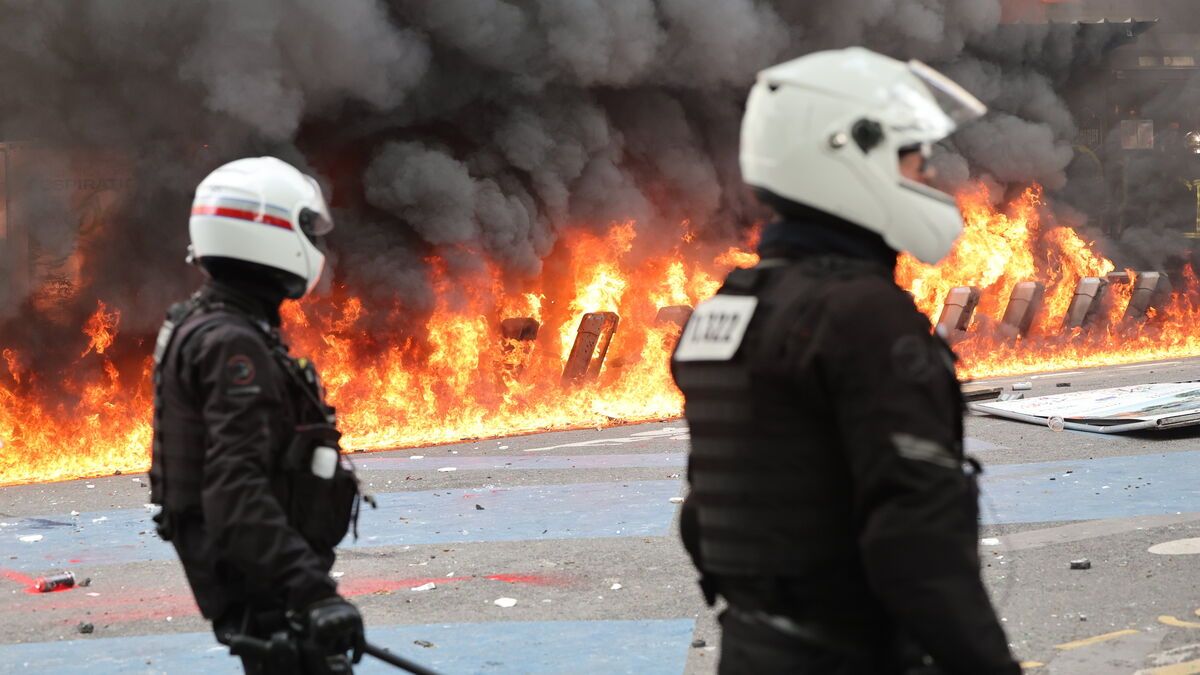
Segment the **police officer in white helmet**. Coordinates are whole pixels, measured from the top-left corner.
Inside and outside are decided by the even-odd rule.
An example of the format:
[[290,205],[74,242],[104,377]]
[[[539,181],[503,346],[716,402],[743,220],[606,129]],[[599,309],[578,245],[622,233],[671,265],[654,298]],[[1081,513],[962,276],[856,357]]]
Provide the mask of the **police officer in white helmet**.
[[330,574],[335,546],[347,532],[360,497],[352,468],[340,459],[334,409],[326,403],[312,363],[291,358],[279,334],[279,306],[285,298],[301,298],[316,286],[325,261],[317,242],[333,229],[332,219],[317,181],[277,158],[261,157],[236,160],[213,171],[197,188],[191,212],[189,259],[206,271],[207,281],[191,299],[170,309],[155,349],[155,425],[151,478],[153,503],[161,505],[158,532],[175,546],[201,612],[213,625],[218,638],[242,658],[247,673],[348,673],[364,649],[363,625],[359,610],[339,596]]
[[893,278],[898,251],[933,264],[946,255],[962,228],[962,218],[953,198],[925,184],[930,147],[987,110],[979,101],[942,75],[917,62],[904,63],[860,48],[815,53],[762,71],[750,95],[742,127],[741,163],[744,179],[779,216],[762,234],[759,265],[731,273],[716,297],[698,306],[680,339],[672,362],[691,432],[689,491],[681,516],[682,533],[709,601],[725,597],[720,673],[822,673],[852,675],[916,673],[1019,674],[979,573],[976,464],[963,455],[962,400],[952,353]]

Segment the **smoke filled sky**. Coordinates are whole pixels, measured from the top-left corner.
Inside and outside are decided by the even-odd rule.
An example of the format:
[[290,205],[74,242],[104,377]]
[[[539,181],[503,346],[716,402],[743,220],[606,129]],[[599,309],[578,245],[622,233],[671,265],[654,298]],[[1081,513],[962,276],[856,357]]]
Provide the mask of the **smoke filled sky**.
[[423,259],[441,252],[453,269],[485,254],[518,280],[537,275],[562,230],[634,218],[645,235],[689,219],[701,236],[729,237],[761,214],[741,184],[736,161],[740,109],[757,70],[816,49],[863,44],[897,57],[926,59],[960,81],[993,109],[992,115],[960,134],[937,162],[951,181],[983,174],[1003,183],[1038,180],[1052,189],[1062,185],[1076,126],[1054,86],[1072,63],[1089,54],[1072,29],[999,32],[1000,0],[436,0],[264,0],[260,2],[14,2],[5,3],[5,39],[0,42],[0,137],[75,147],[119,148],[137,185],[115,226],[90,242],[85,274],[98,296],[123,309],[127,328],[152,329],[165,306],[197,281],[182,265],[190,191],[204,174],[221,163],[248,154],[275,154],[315,172],[331,189],[339,228],[334,237],[338,280],[372,295],[405,297],[418,311],[432,302]]

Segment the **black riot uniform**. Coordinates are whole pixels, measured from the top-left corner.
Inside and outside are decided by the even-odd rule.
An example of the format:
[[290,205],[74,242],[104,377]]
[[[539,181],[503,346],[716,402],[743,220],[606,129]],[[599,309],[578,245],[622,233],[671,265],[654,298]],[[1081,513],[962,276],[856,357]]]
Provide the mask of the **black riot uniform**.
[[318,447],[338,448],[332,408],[325,404],[312,364],[290,358],[277,333],[282,292],[253,283],[225,284],[212,280],[189,301],[172,307],[156,346],[155,436],[151,477],[152,501],[163,507],[158,519],[160,534],[175,546],[202,615],[213,622],[219,640],[227,642],[237,634],[263,639],[303,629],[304,612],[315,611],[335,644],[298,647],[303,665],[286,661],[273,665],[243,656],[247,672],[349,672],[349,664],[337,663],[336,654],[362,646],[335,643],[339,638],[361,636],[361,619],[352,606],[342,602],[328,573],[334,561],[334,548],[358,512],[358,486],[351,468],[339,461],[331,478],[313,475],[312,458]]
[[724,596],[722,673],[836,673],[850,675],[939,672],[979,675],[1019,672],[979,574],[976,464],[963,458],[962,398],[951,352],[893,278],[896,255],[875,233],[816,213],[803,222],[780,222],[765,229],[757,267],[731,272],[718,295],[717,311],[699,306],[678,345],[672,371],[686,399],[685,414],[693,437],[688,469],[690,488],[680,519],[684,540],[700,572],[707,597]]

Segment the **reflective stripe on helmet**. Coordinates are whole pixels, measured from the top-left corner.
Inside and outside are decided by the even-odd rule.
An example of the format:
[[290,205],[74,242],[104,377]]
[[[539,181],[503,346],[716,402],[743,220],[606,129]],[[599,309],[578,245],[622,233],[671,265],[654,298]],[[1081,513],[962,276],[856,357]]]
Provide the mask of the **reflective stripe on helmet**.
[[191,215],[203,215],[223,217],[265,224],[289,230],[293,229],[292,223],[286,219],[264,213],[260,213],[224,206],[210,205],[197,205],[192,208]]
[[[261,223],[285,229],[293,229],[292,220],[288,219],[288,210],[269,204],[260,204],[249,199],[240,199],[224,196],[219,197],[211,196],[207,199],[197,199],[197,202],[206,202],[192,205],[192,216],[210,216],[231,217],[235,220],[244,220]],[[265,212],[269,210],[275,212],[276,216]]]

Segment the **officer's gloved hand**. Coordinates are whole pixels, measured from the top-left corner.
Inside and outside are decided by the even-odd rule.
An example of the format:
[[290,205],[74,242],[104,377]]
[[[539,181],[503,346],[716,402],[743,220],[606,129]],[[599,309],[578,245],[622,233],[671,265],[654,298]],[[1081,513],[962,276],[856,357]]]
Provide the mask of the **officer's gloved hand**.
[[296,627],[302,639],[301,648],[311,669],[327,673],[350,673],[351,669],[346,657],[347,652],[351,653],[350,662],[359,663],[365,648],[364,622],[358,609],[339,595],[310,604],[296,616]]

